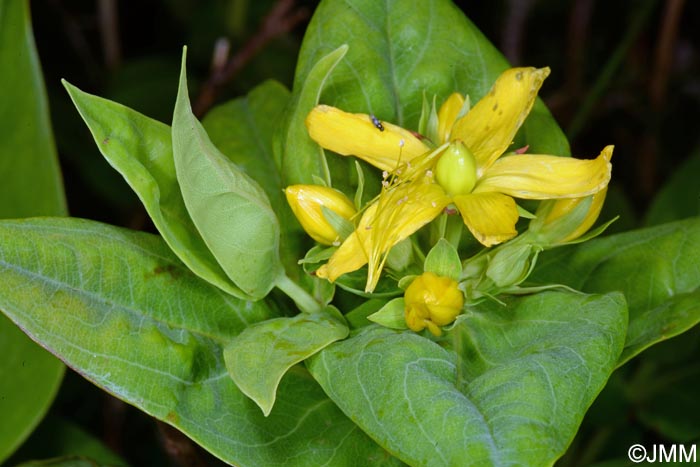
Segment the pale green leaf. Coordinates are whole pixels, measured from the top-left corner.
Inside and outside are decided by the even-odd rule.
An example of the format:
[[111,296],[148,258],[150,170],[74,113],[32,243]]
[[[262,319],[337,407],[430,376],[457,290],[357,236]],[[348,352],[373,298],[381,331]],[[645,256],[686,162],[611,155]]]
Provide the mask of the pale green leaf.
[[100,151],[107,160],[125,179],[132,189],[136,192],[157,229],[173,251],[194,273],[225,291],[237,296],[245,295],[240,289],[230,281],[207,247],[189,216],[177,181],[172,148],[170,127],[117,103],[86,93],[63,80],[64,85],[85,122],[89,128]]
[[283,271],[279,256],[279,224],[265,193],[260,186],[218,150],[211,141],[202,126],[192,113],[187,90],[185,56],[183,51],[183,56],[179,91],[173,119],[172,133],[174,157],[177,177],[184,201],[191,218],[207,246],[229,278],[241,289],[247,298],[259,299],[268,294]]
[[241,391],[256,402],[266,416],[270,413],[275,402],[277,387],[284,374],[294,365],[304,360],[333,342],[347,337],[349,330],[346,324],[334,316],[335,313],[324,312],[311,314],[304,313],[291,318],[283,317],[269,320],[249,326],[229,343],[224,350],[224,358],[227,369],[233,380]]
[[391,300],[380,309],[367,317],[366,319],[385,327],[400,330],[407,329],[405,318],[405,302],[403,297],[398,297]]

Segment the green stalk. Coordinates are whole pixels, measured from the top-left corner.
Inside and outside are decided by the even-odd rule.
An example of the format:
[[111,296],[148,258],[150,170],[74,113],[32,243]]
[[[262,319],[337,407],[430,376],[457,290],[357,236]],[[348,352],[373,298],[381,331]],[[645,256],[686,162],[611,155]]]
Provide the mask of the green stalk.
[[285,274],[283,274],[275,285],[279,289],[293,300],[299,309],[303,312],[311,314],[312,313],[318,313],[322,311],[322,307],[320,303],[315,300],[309,293],[292,280]]

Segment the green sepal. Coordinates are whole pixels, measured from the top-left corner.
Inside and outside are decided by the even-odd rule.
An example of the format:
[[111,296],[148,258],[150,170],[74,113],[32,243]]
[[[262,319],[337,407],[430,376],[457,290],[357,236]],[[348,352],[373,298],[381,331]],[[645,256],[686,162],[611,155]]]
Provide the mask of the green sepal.
[[454,246],[448,241],[444,239],[440,239],[430,251],[426,257],[423,269],[427,272],[431,272],[439,276],[448,277],[458,282],[462,270],[462,266],[459,254]]
[[403,330],[408,329],[405,320],[405,303],[403,297],[398,297],[391,300],[382,307],[381,309],[367,317],[368,320],[390,329]]

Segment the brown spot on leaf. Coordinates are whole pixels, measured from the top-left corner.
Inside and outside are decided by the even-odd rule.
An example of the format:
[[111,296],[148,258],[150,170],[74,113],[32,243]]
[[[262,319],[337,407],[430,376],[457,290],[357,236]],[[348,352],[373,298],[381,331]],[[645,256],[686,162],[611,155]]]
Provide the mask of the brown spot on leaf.
[[162,265],[157,266],[153,269],[151,273],[144,274],[145,278],[146,279],[163,275],[168,275],[174,278],[179,277],[181,273],[179,269],[176,265],[170,264]]

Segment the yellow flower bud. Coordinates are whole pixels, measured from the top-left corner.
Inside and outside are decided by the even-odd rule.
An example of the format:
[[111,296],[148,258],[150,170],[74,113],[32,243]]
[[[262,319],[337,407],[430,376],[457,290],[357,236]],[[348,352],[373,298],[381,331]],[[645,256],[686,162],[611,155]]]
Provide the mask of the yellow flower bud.
[[435,176],[437,181],[451,196],[470,194],[475,185],[477,180],[476,167],[476,159],[469,149],[460,141],[454,141],[445,150],[438,161],[435,168]]
[[349,220],[356,214],[356,210],[352,202],[342,193],[334,189],[318,185],[291,185],[284,190],[288,202],[294,214],[304,229],[313,239],[322,244],[331,245],[340,240],[340,235],[327,219],[323,212],[323,206],[345,219]]
[[536,225],[534,229],[537,233],[539,238],[545,240],[551,245],[559,244],[573,241],[588,231],[598,218],[606,196],[607,187],[591,196],[581,198],[550,200],[543,201],[538,209],[536,215],[544,219],[540,222],[532,221],[531,226]]
[[464,302],[463,294],[456,281],[450,278],[437,275],[431,272],[425,272],[414,280],[406,290],[404,297],[405,307],[405,318],[407,326],[412,330],[417,332],[427,328],[434,336],[440,336],[442,332],[440,327],[452,323],[461,312]]

